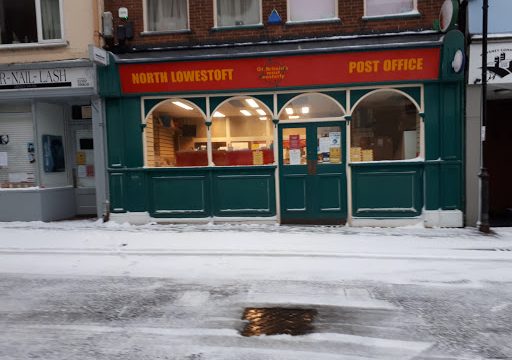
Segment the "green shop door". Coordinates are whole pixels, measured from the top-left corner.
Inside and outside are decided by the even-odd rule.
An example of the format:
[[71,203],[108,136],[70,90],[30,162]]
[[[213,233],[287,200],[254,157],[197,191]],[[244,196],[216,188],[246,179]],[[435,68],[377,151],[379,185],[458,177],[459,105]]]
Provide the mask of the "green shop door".
[[288,224],[345,224],[347,215],[346,177],[345,162],[345,122],[323,122],[320,123],[279,124],[279,154],[281,223]]

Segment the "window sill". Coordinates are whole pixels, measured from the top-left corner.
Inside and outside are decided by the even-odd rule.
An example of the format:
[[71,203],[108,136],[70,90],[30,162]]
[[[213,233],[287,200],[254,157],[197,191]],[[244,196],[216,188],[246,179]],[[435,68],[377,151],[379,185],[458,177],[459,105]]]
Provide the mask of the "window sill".
[[182,34],[186,34],[191,33],[193,32],[189,29],[183,29],[181,30],[175,30],[155,31],[144,31],[140,33],[140,36],[156,36],[167,35]]
[[261,29],[265,26],[262,24],[256,24],[252,25],[239,25],[231,26],[215,27],[211,28],[211,32],[225,31],[242,30],[246,30]]
[[375,21],[392,19],[411,18],[416,18],[421,17],[421,13],[420,13],[416,10],[408,12],[397,14],[376,15],[374,16],[364,16],[361,18],[365,21]]
[[0,51],[3,50],[27,49],[52,48],[62,47],[66,47],[70,44],[67,41],[63,40],[61,41],[56,42],[40,43],[30,43],[8,44],[0,44]]
[[333,24],[337,23],[341,24],[341,19],[339,18],[332,18],[328,19],[309,20],[297,21],[287,21],[285,24],[288,26],[303,25],[307,25],[312,24],[310,25],[319,24]]

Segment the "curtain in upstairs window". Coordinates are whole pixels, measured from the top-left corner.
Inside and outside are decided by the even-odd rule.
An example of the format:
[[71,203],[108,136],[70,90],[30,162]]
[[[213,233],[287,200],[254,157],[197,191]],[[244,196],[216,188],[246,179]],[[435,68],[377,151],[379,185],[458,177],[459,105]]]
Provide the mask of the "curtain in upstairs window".
[[147,5],[148,23],[147,27],[148,31],[163,31],[184,30],[188,29],[188,21],[187,0],[147,0]]
[[414,0],[366,0],[366,16],[396,15],[401,14],[415,10],[414,4]]
[[336,12],[337,0],[317,0],[313,1],[309,0],[289,0],[288,4],[290,17],[288,20],[293,22],[322,20],[328,20],[336,18]]
[[260,0],[217,0],[217,27],[230,26],[256,25],[261,23],[260,14]]
[[59,4],[59,0],[41,0],[41,9],[43,40],[62,39],[61,28],[61,24]]

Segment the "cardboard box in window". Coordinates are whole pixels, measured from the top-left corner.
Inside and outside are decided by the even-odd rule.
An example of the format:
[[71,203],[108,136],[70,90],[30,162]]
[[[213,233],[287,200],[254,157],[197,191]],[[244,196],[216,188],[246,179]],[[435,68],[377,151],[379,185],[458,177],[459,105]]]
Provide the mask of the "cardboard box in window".
[[374,151],[374,159],[378,161],[379,160],[394,160],[393,147],[393,142],[391,137],[382,136],[380,137],[376,137],[375,140],[373,149]]
[[350,158],[351,162],[360,162],[362,158],[362,151],[361,147],[352,147],[350,151]]

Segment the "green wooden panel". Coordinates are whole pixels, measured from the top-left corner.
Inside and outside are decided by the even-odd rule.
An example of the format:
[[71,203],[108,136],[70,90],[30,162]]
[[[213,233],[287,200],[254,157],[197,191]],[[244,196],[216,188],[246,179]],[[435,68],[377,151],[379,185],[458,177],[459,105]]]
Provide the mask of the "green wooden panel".
[[100,96],[105,97],[116,97],[121,95],[120,81],[118,67],[114,59],[112,54],[109,54],[110,58],[110,62],[109,66],[103,67],[97,67],[98,79],[98,89]]
[[440,76],[442,80],[455,81],[462,82],[464,79],[464,70],[462,70],[458,73],[455,73],[452,66],[452,62],[457,51],[460,50],[464,53],[465,51],[465,38],[463,33],[457,30],[453,30],[445,34],[443,38],[443,44],[441,57],[440,72]]
[[[122,100],[122,112],[121,110],[122,118],[117,123],[123,127],[124,131],[125,139],[124,143],[126,148],[125,151],[125,157],[124,162],[128,168],[143,167],[143,146],[142,142],[143,134],[141,124],[141,103],[139,97],[132,97],[130,98],[126,98]],[[121,131],[121,128],[116,130]]]
[[144,102],[144,116],[147,117],[147,116],[152,109],[158,104],[163,101],[167,100],[167,98],[161,98],[157,99],[144,99],[143,104]]
[[207,111],[206,107],[206,97],[195,97],[191,98],[183,98],[188,101],[189,101],[199,107],[203,112],[206,116]]
[[125,138],[123,122],[123,117],[121,113],[122,100],[118,99],[107,99],[105,103],[106,111],[107,138],[108,160],[108,166],[112,168],[120,168],[125,166]]
[[316,198],[318,202],[318,208],[321,213],[341,212],[345,207],[346,201],[343,182],[344,174],[338,173],[332,173],[330,174],[318,174],[317,179],[316,194],[317,194]]
[[215,216],[248,216],[252,215],[263,216],[275,216],[275,189],[273,172],[273,168],[272,171],[267,173],[256,173],[252,174],[249,172],[244,173],[222,172],[213,174],[213,204]]
[[359,90],[351,90],[350,93],[350,101],[352,111],[354,109],[354,105],[363,97],[370,92],[374,90],[375,89],[363,89]]
[[152,175],[150,178],[150,186],[151,200],[150,213],[156,217],[205,217],[209,215],[209,205],[208,176],[204,174],[202,175],[187,175]]
[[441,137],[442,148],[441,158],[445,160],[457,160],[461,159],[461,155],[462,149],[461,145],[462,139],[461,118],[462,104],[460,100],[460,94],[459,85],[455,83],[446,83],[441,88],[442,93],[441,102],[442,102],[441,121],[442,139]]
[[352,177],[353,185],[353,214],[357,217],[407,217],[420,215],[423,205],[422,166],[412,167],[395,166],[391,165],[380,167],[375,166],[369,167],[361,166],[353,167]]
[[426,210],[436,210],[441,208],[440,179],[440,161],[433,161],[425,163],[425,206]]
[[398,87],[396,89],[401,91],[410,96],[415,101],[417,105],[421,106],[421,88],[419,87],[406,87],[402,88]]
[[287,216],[291,215],[291,213],[302,214],[308,212],[309,208],[307,200],[308,196],[308,189],[307,174],[290,174],[288,175],[283,175],[282,183],[287,185],[281,188],[281,203],[284,211],[288,212]]
[[267,105],[271,112],[273,113],[274,107],[274,98],[273,94],[265,94],[263,95],[250,95],[253,97],[261,101],[266,105]]
[[230,98],[229,96],[224,96],[220,97],[210,97],[210,112],[213,116],[213,112],[217,110],[217,108],[221,103]]
[[425,129],[425,144],[426,160],[435,160],[441,158],[440,113],[441,113],[440,108],[441,96],[442,96],[439,84],[425,84],[425,115],[424,119]]
[[322,93],[331,97],[342,105],[346,112],[347,106],[346,95],[346,91],[332,91],[330,92],[322,92]]
[[147,188],[145,182],[145,175],[141,170],[136,172],[129,172],[125,174],[126,189],[125,196],[125,202],[127,205],[127,210],[133,212],[139,212],[146,211],[147,207],[147,202],[146,204],[147,196]]
[[277,96],[278,116],[282,109],[287,103],[289,101],[295,97],[303,93],[287,93],[283,94],[278,94]]
[[453,163],[450,163],[441,165],[440,179],[441,189],[441,201],[442,199],[441,208],[444,210],[449,210],[462,209],[462,184],[461,177],[462,175],[461,164]]
[[122,212],[126,212],[125,199],[124,174],[125,173],[110,173],[110,211],[116,213]]

